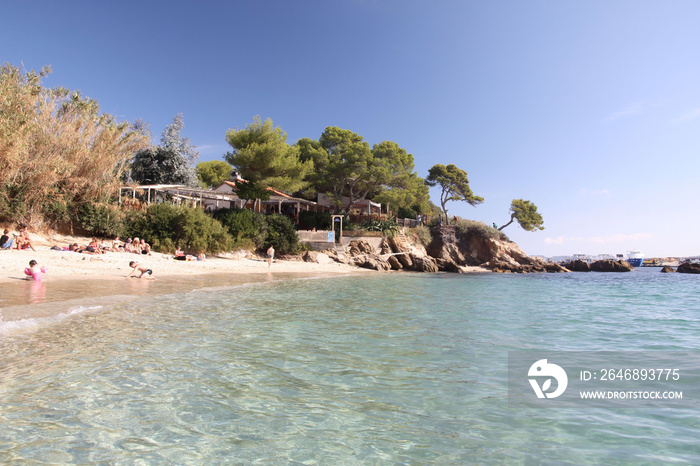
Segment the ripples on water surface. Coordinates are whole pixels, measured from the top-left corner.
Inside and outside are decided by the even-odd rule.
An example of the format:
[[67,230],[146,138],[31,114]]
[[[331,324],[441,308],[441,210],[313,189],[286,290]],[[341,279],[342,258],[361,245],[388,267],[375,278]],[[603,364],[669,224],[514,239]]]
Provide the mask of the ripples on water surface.
[[319,279],[292,279],[231,286],[217,282],[215,287],[129,299],[100,299],[59,320],[49,320],[23,332],[9,332],[0,338],[0,462],[86,463],[90,462],[198,464],[212,462],[335,464],[371,463],[450,464],[481,463],[609,464],[681,462],[700,464],[700,422],[695,409],[575,409],[538,411],[509,409],[507,401],[507,351],[525,349],[586,350],[699,350],[700,321],[698,276],[660,274],[655,269],[622,274],[513,275],[430,275],[390,274]]

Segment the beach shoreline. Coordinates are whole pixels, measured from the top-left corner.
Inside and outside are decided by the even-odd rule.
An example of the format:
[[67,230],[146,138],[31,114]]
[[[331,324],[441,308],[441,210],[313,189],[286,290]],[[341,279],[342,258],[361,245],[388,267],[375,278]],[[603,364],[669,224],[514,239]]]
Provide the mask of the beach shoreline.
[[205,261],[175,261],[173,255],[153,252],[149,255],[145,255],[123,252],[107,252],[103,254],[86,254],[69,251],[52,251],[51,246],[66,246],[71,243],[88,244],[89,238],[61,235],[44,236],[30,234],[35,251],[13,249],[0,251],[0,284],[16,283],[26,277],[24,269],[29,266],[29,261],[36,260],[39,266],[47,270],[42,279],[47,281],[68,280],[124,280],[132,270],[129,266],[130,261],[134,261],[153,270],[152,277],[158,280],[172,280],[183,276],[209,274],[247,274],[296,273],[328,275],[355,273],[370,273],[374,271],[353,266],[333,262],[326,264],[311,263],[298,260],[281,260],[276,258],[270,268],[264,258],[242,253],[207,257]]

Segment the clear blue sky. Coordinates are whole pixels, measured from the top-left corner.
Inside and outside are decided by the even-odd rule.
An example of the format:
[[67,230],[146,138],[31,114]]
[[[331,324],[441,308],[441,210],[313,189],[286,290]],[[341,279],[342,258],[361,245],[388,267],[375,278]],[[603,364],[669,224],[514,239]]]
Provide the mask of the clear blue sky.
[[[700,254],[699,176],[700,122],[700,1],[416,1],[412,0],[146,1],[2,1],[0,7],[4,27],[0,28],[0,60],[34,70],[50,64],[54,72],[43,82],[48,87],[62,86],[98,100],[103,110],[125,120],[146,119],[156,139],[177,112],[185,116],[184,134],[200,150],[202,161],[220,159],[227,149],[225,130],[245,127],[257,115],[271,119],[288,134],[290,144],[303,137],[318,138],[328,125],[356,131],[372,144],[391,139],[413,154],[420,177],[435,163],[453,163],[468,172],[473,191],[486,199],[479,207],[450,203],[450,214],[497,224],[506,223],[511,199],[531,199],[545,218],[545,231],[530,233],[513,224],[504,231],[529,254],[622,253],[634,247],[651,256]],[[431,191],[434,203],[439,201],[438,191]]]

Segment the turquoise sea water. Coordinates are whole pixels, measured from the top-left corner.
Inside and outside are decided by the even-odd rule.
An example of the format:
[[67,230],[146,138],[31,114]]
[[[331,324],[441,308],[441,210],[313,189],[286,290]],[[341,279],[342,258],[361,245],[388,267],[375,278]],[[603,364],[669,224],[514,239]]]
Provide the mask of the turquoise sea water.
[[[0,463],[229,464],[623,464],[700,463],[700,415],[695,407],[680,405],[676,408],[521,410],[508,407],[508,351],[533,349],[559,351],[700,350],[700,277],[643,270],[625,274],[542,274],[522,275],[384,274],[311,279],[273,276],[248,284],[225,277],[209,277],[178,284],[167,281],[131,284],[130,299],[110,281],[98,285],[93,297],[75,300],[64,284],[33,291],[22,283],[4,287],[0,333]],[[27,310],[36,310],[31,320],[18,320]],[[22,298],[36,301],[30,305],[17,305]]]

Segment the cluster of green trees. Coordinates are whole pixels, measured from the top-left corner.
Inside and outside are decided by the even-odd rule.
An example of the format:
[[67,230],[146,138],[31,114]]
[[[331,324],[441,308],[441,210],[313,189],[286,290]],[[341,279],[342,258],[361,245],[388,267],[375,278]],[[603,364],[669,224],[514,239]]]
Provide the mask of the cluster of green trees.
[[[252,124],[243,129],[228,130],[225,137],[233,149],[224,156],[225,161],[204,162],[198,165],[201,179],[211,181],[211,187],[225,179],[225,173],[235,168],[249,183],[241,189],[242,196],[248,198],[265,198],[267,194],[264,188],[268,186],[314,200],[318,193],[327,193],[340,209],[343,197],[348,197],[351,204],[360,199],[369,198],[374,201],[393,206],[401,216],[410,217],[423,213],[437,214],[438,208],[430,201],[428,187],[439,187],[441,191],[440,202],[445,221],[449,223],[447,203],[451,201],[464,201],[475,207],[485,199],[474,194],[470,188],[467,172],[452,164],[447,165],[437,164],[430,169],[426,179],[420,178],[414,170],[414,157],[393,141],[384,141],[371,147],[360,135],[349,130],[328,126],[318,140],[303,138],[292,145],[287,143],[287,135],[268,118],[264,122],[257,116]],[[533,203],[514,199],[511,209],[511,220],[504,228],[516,220],[525,230],[543,229],[543,220]]]
[[[348,197],[351,204],[360,199],[368,198],[414,214],[432,211],[427,184],[414,172],[414,157],[394,142],[384,141],[371,147],[362,136],[349,130],[328,126],[318,139],[303,138],[293,144],[288,144],[286,133],[269,119],[263,121],[258,117],[243,129],[227,130],[226,139],[233,149],[223,157],[249,184],[243,188],[242,197],[265,198],[265,187],[270,187],[315,201],[318,192],[330,195],[340,209],[343,197]],[[212,185],[221,180],[227,167],[218,162],[202,162],[198,166],[201,179]]]

